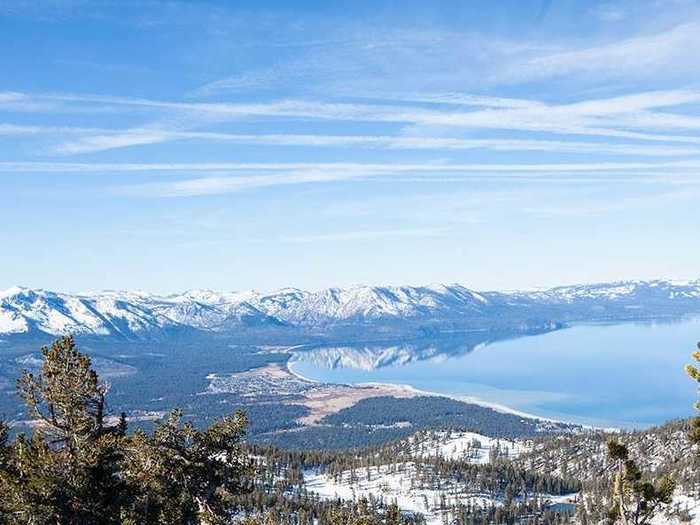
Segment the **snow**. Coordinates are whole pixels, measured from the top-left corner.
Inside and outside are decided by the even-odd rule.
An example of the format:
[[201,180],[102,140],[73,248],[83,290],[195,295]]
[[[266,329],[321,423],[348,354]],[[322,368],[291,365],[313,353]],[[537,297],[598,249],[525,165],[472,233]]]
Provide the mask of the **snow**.
[[28,324],[26,319],[12,311],[0,310],[0,333],[7,334],[23,333],[29,330]]
[[[465,484],[443,477],[438,484],[431,481],[425,481],[424,473],[430,472],[430,465],[422,465],[419,470],[416,463],[408,461],[344,471],[337,477],[312,470],[304,472],[305,488],[323,499],[334,499],[355,500],[372,497],[379,499],[388,504],[395,503],[404,511],[420,513],[425,516],[427,524],[436,525],[444,523],[445,507],[461,504],[483,507],[498,506],[503,504],[501,499],[490,494],[473,490]],[[577,495],[571,494],[564,496],[543,496],[553,502],[568,502]]]
[[386,503],[395,503],[404,511],[423,513],[428,524],[442,524],[441,500],[443,496],[447,505],[470,502],[481,507],[500,504],[499,500],[490,498],[488,494],[468,491],[457,483],[445,481],[439,489],[422,486],[418,480],[418,475],[415,462],[402,463],[344,471],[338,481],[331,476],[310,471],[304,473],[305,485],[308,491],[313,492],[323,499],[337,499],[354,500],[371,497],[380,498]]
[[473,432],[447,432],[443,431],[424,434],[415,434],[407,443],[415,457],[427,457],[436,456],[454,460],[465,460],[479,464],[486,464],[490,462],[492,455],[507,459],[514,459],[523,453],[532,450],[532,442],[520,440],[511,440],[500,438],[492,438]]
[[312,292],[291,288],[285,288],[266,294],[251,290],[228,292],[208,290],[191,290],[180,294],[157,295],[139,291],[113,291],[85,294],[63,294],[44,290],[13,287],[0,292],[0,334],[25,332],[35,328],[51,334],[73,333],[130,335],[148,330],[180,326],[216,331],[232,327],[244,322],[269,322],[305,326],[322,326],[329,323],[358,322],[399,319],[450,318],[503,315],[502,308],[536,308],[540,306],[576,304],[588,305],[592,302],[604,308],[606,304],[621,304],[628,310],[644,305],[647,298],[695,305],[700,301],[700,280],[679,283],[657,280],[570,286],[530,292],[476,292],[457,284],[418,287],[372,286],[358,286],[347,288],[333,288]]
[[650,521],[650,525],[700,525],[700,500],[696,497],[691,496],[677,492],[674,496],[673,501],[670,507],[675,511],[688,511],[690,517],[690,521],[681,521],[675,516],[668,516],[664,514],[657,515]]
[[[474,491],[465,485],[448,479],[442,479],[439,487],[431,485],[430,477],[421,474],[414,460],[424,458],[441,457],[445,459],[462,460],[478,464],[487,464],[495,453],[502,459],[507,458],[512,459],[524,452],[531,450],[531,442],[522,440],[495,439],[473,432],[440,431],[417,433],[397,445],[397,450],[402,450],[411,460],[377,466],[359,468],[343,472],[337,477],[314,470],[304,472],[305,487],[322,498],[354,500],[371,495],[388,503],[395,502],[402,510],[423,513],[429,525],[443,523],[443,513],[440,509],[442,497],[448,506],[458,503],[486,506],[503,504],[500,500],[492,495]],[[547,498],[553,501],[567,501],[572,496],[554,496]],[[432,467],[428,463],[419,467],[423,474],[430,473]]]
[[28,290],[27,288],[22,287],[18,286],[14,286],[4,290],[0,290],[0,300],[8,298],[19,295]]
[[700,525],[700,499],[696,496],[691,496],[680,494],[674,495],[672,506],[680,510],[687,510],[692,520],[684,525]]

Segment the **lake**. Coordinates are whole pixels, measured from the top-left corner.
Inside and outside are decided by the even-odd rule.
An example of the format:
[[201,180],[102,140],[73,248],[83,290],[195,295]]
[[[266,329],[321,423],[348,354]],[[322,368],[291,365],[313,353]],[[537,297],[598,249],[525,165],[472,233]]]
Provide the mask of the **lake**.
[[544,334],[497,341],[470,342],[460,346],[453,337],[446,341],[438,339],[427,342],[398,342],[385,344],[319,347],[295,353],[290,361],[290,370],[312,380],[334,383],[360,383],[373,382],[409,385],[419,390],[498,405],[538,416],[598,426],[645,427],[693,414],[692,405],[696,397],[696,387],[683,370],[700,337],[700,318],[669,322],[656,322],[613,324],[583,324]]

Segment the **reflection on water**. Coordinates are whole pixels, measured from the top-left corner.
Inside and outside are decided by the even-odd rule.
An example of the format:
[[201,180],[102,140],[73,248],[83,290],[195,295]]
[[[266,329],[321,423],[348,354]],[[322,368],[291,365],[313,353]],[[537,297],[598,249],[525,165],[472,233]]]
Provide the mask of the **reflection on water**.
[[583,325],[536,336],[495,340],[477,332],[458,338],[378,344],[320,347],[296,353],[290,365],[295,372],[312,379],[340,383],[380,382],[410,385],[418,389],[464,398],[473,398],[542,416],[600,425],[645,426],[692,414],[695,386],[685,376],[683,368],[700,337],[700,319],[691,319],[668,323],[642,323]]
[[433,360],[442,360],[472,352],[480,343],[470,343],[436,340],[438,341],[401,342],[377,344],[367,344],[344,346],[333,346],[321,347],[297,354],[296,359],[305,362],[312,363],[316,366],[329,369],[344,368],[350,368],[368,371],[389,366],[401,366],[420,361]]

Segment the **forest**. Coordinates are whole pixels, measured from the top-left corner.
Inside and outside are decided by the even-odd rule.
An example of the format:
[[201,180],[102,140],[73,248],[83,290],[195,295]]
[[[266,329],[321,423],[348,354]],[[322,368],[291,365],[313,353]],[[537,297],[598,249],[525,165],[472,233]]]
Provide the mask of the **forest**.
[[[401,478],[407,493],[421,493],[430,514],[460,525],[520,523],[546,524],[606,522],[643,525],[660,513],[682,520],[689,516],[687,510],[671,504],[678,490],[694,495],[700,485],[700,472],[697,445],[700,440],[700,420],[674,422],[648,431],[612,434],[591,429],[547,435],[522,429],[515,441],[503,440],[522,449],[515,457],[495,443],[484,462],[477,459],[481,444],[472,436],[465,455],[453,457],[417,450],[416,443],[444,443],[456,435],[478,435],[454,428],[450,415],[461,416],[460,407],[423,397],[424,408],[414,420],[419,425],[443,421],[446,431],[422,430],[410,438],[364,447],[329,447],[283,448],[246,439],[251,415],[238,411],[217,420],[203,430],[184,418],[182,409],[174,408],[150,429],[130,428],[126,414],[112,415],[108,401],[109,389],[71,337],[64,337],[41,349],[42,365],[35,371],[24,370],[17,381],[17,392],[33,422],[30,433],[13,430],[8,422],[0,422],[0,524],[140,524],[223,524],[241,520],[248,524],[418,525],[426,521],[422,513],[400,509],[388,488],[388,478]],[[396,422],[408,418],[410,409],[400,401],[378,398],[355,408],[355,422],[370,425],[388,408]],[[352,488],[356,498],[321,497],[309,488],[309,478]],[[700,380],[700,372],[690,364],[686,372],[695,380]],[[362,493],[373,481],[382,490]],[[556,502],[573,496],[577,504]],[[492,426],[489,430],[502,433],[503,428]]]

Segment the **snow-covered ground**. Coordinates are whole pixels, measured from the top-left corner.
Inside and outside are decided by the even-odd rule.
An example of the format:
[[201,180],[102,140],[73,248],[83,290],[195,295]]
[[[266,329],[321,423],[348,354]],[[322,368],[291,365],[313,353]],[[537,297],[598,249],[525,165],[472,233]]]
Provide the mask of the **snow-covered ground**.
[[404,511],[418,512],[424,514],[429,523],[441,523],[441,506],[460,502],[483,506],[489,506],[492,501],[488,494],[469,493],[454,483],[444,483],[439,489],[424,487],[419,480],[420,474],[414,462],[401,463],[346,471],[337,479],[331,476],[310,471],[305,473],[306,488],[326,499],[335,499],[356,500],[363,497],[367,498],[372,497],[382,500],[387,503],[395,502]]
[[489,463],[495,457],[513,459],[523,453],[532,449],[532,443],[528,440],[511,440],[500,438],[492,438],[471,432],[455,432],[443,431],[441,432],[420,433],[411,437],[407,442],[412,454],[418,457],[426,457],[439,456],[446,459],[465,460],[479,464]]
[[[465,484],[433,475],[431,464],[422,464],[418,461],[402,461],[400,462],[345,471],[336,476],[311,470],[304,473],[306,488],[323,498],[330,499],[338,498],[352,500],[371,496],[382,500],[386,503],[396,502],[402,510],[424,514],[429,525],[443,523],[444,509],[457,504],[485,507],[502,505],[502,501],[497,495],[473,490]],[[446,459],[462,460],[477,464],[486,464],[496,457],[513,459],[531,447],[528,441],[497,439],[471,432],[446,432],[420,432],[396,446],[404,454],[417,459],[439,457]],[[565,502],[576,496],[551,496],[552,502]]]
[[[433,478],[431,466],[412,462],[402,462],[345,471],[337,476],[311,471],[304,472],[306,489],[325,499],[335,499],[354,500],[373,497],[387,503],[396,503],[402,510],[424,514],[428,525],[444,523],[444,515],[450,507],[460,504],[483,508],[503,505],[502,499],[494,494],[471,490],[466,484],[443,478]],[[572,502],[577,495],[572,494],[565,496],[545,496],[553,503]]]
[[[536,450],[531,440],[513,440],[492,438],[471,432],[441,431],[437,432],[419,432],[396,445],[398,461],[388,464],[347,470],[335,475],[314,470],[305,471],[304,476],[306,489],[317,494],[322,498],[353,500],[372,497],[388,503],[396,502],[403,511],[423,513],[429,525],[444,523],[445,508],[458,504],[486,507],[503,505],[502,495],[476,491],[464,483],[434,475],[431,463],[421,463],[421,459],[440,458],[465,461],[476,464],[487,464],[495,459],[517,460],[520,456]],[[650,525],[700,525],[700,499],[678,489],[668,513],[659,514]],[[578,494],[543,496],[551,503],[576,503]],[[687,513],[690,521],[680,521],[678,513]],[[647,449],[653,453],[660,453],[654,445]],[[594,456],[603,452],[588,451]],[[681,437],[672,434],[670,439]]]
[[671,506],[673,510],[680,511],[687,511],[691,521],[682,521],[676,517],[671,517],[664,515],[655,516],[651,521],[651,525],[700,525],[700,499],[683,494],[677,493],[674,497],[673,502]]

